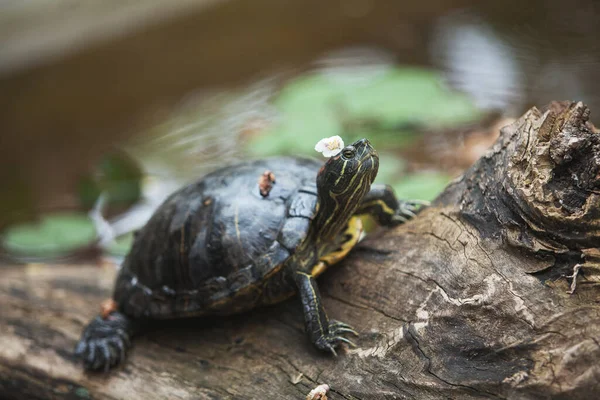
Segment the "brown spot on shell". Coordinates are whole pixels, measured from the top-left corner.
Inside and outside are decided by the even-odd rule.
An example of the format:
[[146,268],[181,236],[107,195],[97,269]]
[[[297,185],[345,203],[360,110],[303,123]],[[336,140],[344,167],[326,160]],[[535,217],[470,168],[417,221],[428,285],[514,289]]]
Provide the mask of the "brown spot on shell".
[[267,170],[259,177],[258,182],[259,190],[260,194],[264,197],[268,196],[275,182],[275,176],[273,172],[269,170]]
[[113,312],[117,310],[118,306],[116,302],[112,299],[107,299],[102,302],[100,308],[100,314],[103,319],[106,319]]

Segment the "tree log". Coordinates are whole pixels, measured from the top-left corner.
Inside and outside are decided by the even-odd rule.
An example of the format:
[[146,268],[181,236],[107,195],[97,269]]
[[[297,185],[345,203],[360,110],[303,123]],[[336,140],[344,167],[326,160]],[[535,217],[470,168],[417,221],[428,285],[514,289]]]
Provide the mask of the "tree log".
[[588,122],[589,110],[581,103],[552,103],[544,113],[534,107],[512,125],[505,127],[493,148],[415,219],[393,230],[381,231],[361,243],[344,262],[329,271],[319,280],[328,314],[355,326],[361,334],[357,348],[345,350],[336,359],[316,352],[305,338],[298,299],[233,317],[180,320],[159,324],[138,339],[124,366],[108,374],[86,374],[71,353],[84,325],[97,312],[99,303],[109,295],[114,275],[114,268],[91,266],[6,266],[1,269],[0,397],[20,399],[55,398],[143,399],[160,398],[203,399],[301,399],[318,384],[330,385],[329,399],[547,399],[588,399],[600,393],[600,248],[600,132]]

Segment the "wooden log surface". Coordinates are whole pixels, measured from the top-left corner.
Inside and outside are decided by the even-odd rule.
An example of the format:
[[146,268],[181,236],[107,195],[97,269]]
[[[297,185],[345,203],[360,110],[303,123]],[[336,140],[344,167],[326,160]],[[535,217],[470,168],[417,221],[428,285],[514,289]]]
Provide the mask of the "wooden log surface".
[[[360,333],[357,348],[346,349],[336,359],[316,352],[305,338],[300,308],[296,297],[282,304],[231,317],[169,321],[157,325],[137,339],[125,365],[108,374],[85,374],[71,352],[86,322],[98,312],[99,303],[109,296],[115,272],[112,266],[82,265],[53,265],[4,266],[0,270],[0,397],[17,399],[56,398],[142,399],[165,398],[196,399],[301,399],[320,383],[330,385],[329,399],[588,399],[600,392],[600,291],[598,275],[600,255],[600,134],[588,121],[589,111],[582,103],[554,103],[545,113],[534,108],[506,129],[490,152],[447,188],[434,205],[403,226],[379,233],[360,243],[347,259],[319,279],[328,315],[353,325]],[[575,292],[569,293],[574,266],[580,265]]]

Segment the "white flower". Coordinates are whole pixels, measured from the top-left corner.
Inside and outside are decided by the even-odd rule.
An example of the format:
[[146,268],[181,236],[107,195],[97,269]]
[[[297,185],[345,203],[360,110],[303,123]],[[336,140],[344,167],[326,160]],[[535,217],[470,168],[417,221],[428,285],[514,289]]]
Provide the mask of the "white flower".
[[306,396],[306,400],[326,400],[327,398],[327,393],[330,389],[329,385],[325,384],[321,384],[314,389]]
[[341,152],[344,147],[344,143],[341,137],[336,135],[331,137],[320,140],[315,146],[315,151],[322,153],[324,157],[331,157],[336,155]]

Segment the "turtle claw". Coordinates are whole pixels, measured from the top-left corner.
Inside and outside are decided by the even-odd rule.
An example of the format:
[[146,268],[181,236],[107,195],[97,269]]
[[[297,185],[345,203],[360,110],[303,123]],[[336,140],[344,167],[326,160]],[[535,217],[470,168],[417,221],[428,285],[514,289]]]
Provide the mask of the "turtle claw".
[[320,337],[315,343],[316,347],[323,351],[330,352],[335,356],[337,356],[335,349],[343,343],[345,343],[352,347],[356,347],[356,344],[352,341],[342,336],[345,333],[350,333],[356,336],[360,335],[350,325],[334,320],[330,320],[328,327],[328,333]]
[[104,372],[106,372],[110,369],[111,362],[108,362],[108,360],[114,360],[114,357],[111,357],[111,352],[108,346],[108,343],[104,342],[101,342],[99,346],[105,361],[104,366]]
[[335,347],[329,344],[328,344],[324,347],[326,348],[320,348],[319,346],[319,350],[327,351],[331,353],[335,357],[337,357],[337,351],[335,351]]
[[430,205],[430,201],[418,200],[405,200],[400,202],[395,214],[394,213],[393,220],[396,222],[403,223],[415,217],[417,213],[422,207],[426,207]]
[[332,320],[329,320],[329,329],[339,327],[348,328],[352,329],[352,326],[348,325],[350,324],[343,323],[343,322],[331,319]]
[[127,332],[130,327],[130,322],[123,314],[117,313],[112,313],[108,318],[104,319],[99,316],[94,319],[85,329],[80,340],[75,348],[75,355],[82,359],[84,366],[87,370],[103,370],[106,372],[112,367],[124,360],[127,350],[130,346],[129,335]]
[[348,339],[341,336],[336,336],[334,339],[338,341],[342,341],[342,342],[346,343],[352,347],[356,348],[357,346],[354,342]]
[[404,211],[403,209],[403,214],[409,217],[410,218],[414,218],[416,215],[416,213],[411,210],[407,209],[405,209]]
[[353,334],[355,336],[359,336],[359,333],[352,329],[348,328],[337,328],[335,331],[336,334],[349,333]]
[[411,204],[413,207],[418,206],[425,206],[423,207],[430,206],[431,204],[431,202],[427,200],[414,199],[410,200],[404,201],[404,203]]
[[392,217],[392,221],[396,223],[404,223],[408,221],[409,220],[405,217],[397,214]]
[[350,333],[356,336],[359,336],[359,333],[351,326],[345,323],[340,322],[335,320],[330,320],[329,327],[329,331],[330,335],[332,335],[336,336],[343,333]]
[[334,347],[330,345],[328,345],[327,350],[329,350],[335,358],[336,357],[338,356],[337,352],[336,352]]

